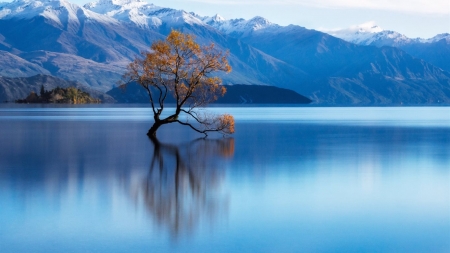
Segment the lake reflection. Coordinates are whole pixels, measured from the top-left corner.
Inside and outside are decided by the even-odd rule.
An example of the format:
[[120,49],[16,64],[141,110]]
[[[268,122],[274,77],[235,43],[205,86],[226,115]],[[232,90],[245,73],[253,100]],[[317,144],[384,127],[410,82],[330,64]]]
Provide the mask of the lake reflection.
[[158,141],[150,141],[146,135],[150,120],[148,108],[81,108],[3,107],[0,112],[0,252],[291,252],[450,252],[450,108],[211,108],[218,112],[228,111],[236,117],[236,134],[231,138],[223,138],[219,135],[205,139],[189,129],[177,126],[162,127]]
[[193,233],[195,228],[202,219],[212,224],[220,213],[226,213],[227,207],[227,200],[221,193],[219,188],[223,180],[225,172],[223,164],[223,158],[232,158],[234,154],[234,140],[230,138],[225,138],[217,140],[199,139],[183,144],[177,145],[162,143],[157,139],[150,139],[154,145],[150,168],[146,176],[135,180],[130,186],[131,197],[136,205],[142,204],[144,208],[158,224],[169,229],[172,237],[177,237],[181,233],[188,235]]

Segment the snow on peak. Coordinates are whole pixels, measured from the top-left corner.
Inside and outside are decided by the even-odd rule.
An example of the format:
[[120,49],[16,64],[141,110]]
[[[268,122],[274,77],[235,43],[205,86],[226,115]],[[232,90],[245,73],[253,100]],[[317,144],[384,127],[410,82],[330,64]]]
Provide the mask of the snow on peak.
[[99,0],[94,2],[86,4],[84,7],[95,12],[103,14],[125,22],[131,22],[141,27],[159,27],[163,22],[172,24],[179,23],[187,23],[194,24],[192,23],[204,24],[195,13],[187,13],[185,11],[159,7],[142,0]]
[[276,26],[277,26],[266,19],[262,17],[257,16],[249,20],[241,19],[235,19],[227,20],[220,16],[216,14],[215,16],[211,17],[206,17],[201,20],[205,23],[222,32],[226,34],[245,34],[250,33],[254,31]]
[[370,21],[359,25],[355,25],[345,29],[326,30],[322,30],[325,32],[329,33],[329,34],[347,41],[354,42],[364,40],[372,36],[373,36],[374,33],[378,33],[383,31],[383,29],[377,25],[374,21]]
[[229,21],[224,18],[218,14],[213,15],[215,16],[209,17],[200,17],[201,20],[206,24],[212,27],[220,30],[219,28]]
[[[112,3],[116,5],[121,5],[138,4],[145,3],[145,1],[141,0],[111,0]],[[106,1],[110,2],[108,0],[104,0],[102,1]]]
[[162,8],[156,6],[148,3],[142,0],[99,0],[84,5],[85,8],[98,13],[107,15],[108,16],[122,21],[131,22],[141,27],[148,27],[157,26],[161,25],[161,19],[149,17],[149,13],[162,9]]
[[212,17],[210,18],[213,20],[217,22],[222,22],[226,20],[226,19],[221,16],[218,14],[217,14]]
[[258,16],[256,16],[248,21],[249,24],[256,30],[264,28],[271,25],[273,24],[266,19],[262,17]]
[[75,4],[70,3],[66,0],[15,0],[15,1],[1,5],[0,12],[0,19],[9,19],[13,18],[28,19],[38,16],[42,16],[50,20],[52,20],[61,27],[68,27],[68,25],[76,27],[79,25],[81,17],[82,19],[88,18],[102,22],[116,22],[115,20],[87,10]]
[[353,31],[359,33],[375,33],[382,32],[383,30],[382,28],[377,25],[376,24],[374,21],[370,21],[359,25],[353,26],[352,26],[347,30]]
[[439,34],[429,39],[422,39],[421,42],[424,43],[432,43],[437,42],[443,40],[445,40],[447,44],[450,44],[450,34],[448,33],[441,33],[443,34]]
[[361,45],[370,45],[383,46],[381,45],[396,46],[411,42],[412,40],[404,35],[394,31],[384,30],[380,27],[374,22],[370,21],[359,25],[352,26],[346,29],[340,29],[325,31],[331,35],[342,39],[349,42]]
[[432,43],[437,42],[443,40],[450,44],[450,34],[447,33],[439,34],[434,37],[429,39],[415,38],[410,38],[404,35],[394,31],[384,30],[382,29],[373,22],[368,22],[363,24],[344,29],[328,30],[330,31],[321,30],[328,33],[333,36],[337,37],[349,42],[361,45],[388,46],[396,47],[401,46],[412,43]]
[[209,25],[214,27],[219,26],[227,20],[218,14],[217,14],[211,17],[200,17],[201,20],[205,23]]
[[139,8],[140,7],[149,4],[142,0],[98,0],[84,5],[85,8],[98,11],[98,12],[102,12],[109,11],[113,9],[117,9],[123,7],[125,7],[129,9],[135,7]]

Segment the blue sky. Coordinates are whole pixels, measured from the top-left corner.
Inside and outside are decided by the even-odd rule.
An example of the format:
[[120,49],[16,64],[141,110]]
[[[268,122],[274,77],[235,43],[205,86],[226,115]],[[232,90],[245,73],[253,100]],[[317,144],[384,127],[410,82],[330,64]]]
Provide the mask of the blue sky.
[[[237,18],[243,18],[247,19],[257,16],[262,16],[274,23],[285,25],[293,24],[303,26],[310,29],[323,30],[330,30],[348,27],[372,21],[384,29],[396,31],[413,38],[417,37],[428,38],[440,33],[450,33],[450,0],[445,0],[247,0],[146,0],[158,6],[180,9],[206,16],[211,16],[218,13],[226,19]],[[68,0],[81,5],[90,1],[88,0]]]

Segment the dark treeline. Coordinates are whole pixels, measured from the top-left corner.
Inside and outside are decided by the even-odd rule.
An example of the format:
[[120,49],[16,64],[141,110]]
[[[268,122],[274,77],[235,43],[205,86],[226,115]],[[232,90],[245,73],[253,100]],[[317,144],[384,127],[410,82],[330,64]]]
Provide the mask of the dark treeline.
[[92,98],[89,93],[83,91],[74,87],[63,88],[57,87],[47,92],[42,85],[41,87],[39,95],[32,91],[25,99],[19,99],[14,102],[19,103],[52,103],[75,104],[101,103],[101,100],[99,99]]

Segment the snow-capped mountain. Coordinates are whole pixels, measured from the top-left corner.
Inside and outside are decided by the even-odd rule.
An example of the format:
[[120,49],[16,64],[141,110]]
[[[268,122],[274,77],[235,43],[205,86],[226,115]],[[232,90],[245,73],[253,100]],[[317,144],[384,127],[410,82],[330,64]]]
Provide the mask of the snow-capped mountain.
[[19,19],[29,19],[40,16],[55,22],[59,27],[64,28],[67,24],[74,25],[80,25],[80,23],[91,20],[94,20],[105,23],[117,23],[116,20],[104,15],[94,12],[88,10],[75,4],[73,4],[65,0],[16,0],[10,3],[3,3],[0,6],[0,18],[5,20],[14,18]]
[[380,44],[393,46],[391,44],[399,45],[408,43],[413,40],[397,32],[384,30],[373,22],[368,22],[363,24],[350,27],[351,28],[328,31],[324,31],[331,35],[349,42],[354,43],[360,45],[380,45]]
[[279,28],[280,26],[273,23],[262,17],[257,16],[249,20],[241,19],[235,19],[227,20],[220,16],[221,15],[216,14],[215,16],[211,17],[202,17],[203,22],[220,31],[228,35],[237,36],[242,36],[258,30],[261,30],[271,28]]
[[[426,56],[415,58],[401,50],[394,48],[380,48],[357,45],[321,32],[294,25],[280,26],[260,17],[255,17],[249,20],[241,19],[228,20],[218,15],[205,17],[189,12],[156,6],[141,0],[98,0],[81,7],[63,0],[16,0],[12,3],[0,3],[0,58],[0,75],[19,76],[39,73],[48,74],[89,85],[104,92],[114,86],[126,69],[126,65],[156,40],[162,39],[173,29],[193,34],[200,44],[214,43],[219,49],[229,51],[229,61],[233,69],[230,74],[222,75],[225,84],[252,84],[271,85],[294,90],[311,98],[317,102],[338,104],[375,103],[387,104],[413,101],[417,103],[431,103],[436,101],[450,101],[450,78],[450,74],[422,60]],[[407,41],[400,35],[387,32],[374,25],[353,30],[362,38],[358,43],[374,43],[373,35],[377,34],[401,41]],[[445,55],[441,45],[447,37],[442,35],[435,37],[436,42],[421,43],[431,45],[421,55]],[[448,57],[434,63],[442,68]],[[418,90],[412,96],[410,90]]]
[[450,61],[448,60],[450,57],[450,34],[447,33],[439,34],[431,38],[426,39],[422,38],[410,38],[404,35],[394,31],[384,30],[375,24],[375,22],[370,22],[360,25],[351,27],[347,29],[328,31],[331,35],[349,42],[359,45],[367,45],[379,47],[387,46],[399,48],[418,58],[423,59],[445,70],[450,71]]
[[400,47],[401,46],[414,43],[433,43],[444,39],[450,43],[450,34],[446,33],[437,35],[434,37],[426,39],[422,38],[410,38],[400,33],[393,31],[383,29],[372,21],[363,24],[350,27],[351,28],[335,30],[324,31],[331,35],[349,42],[361,45],[386,46]]
[[[94,86],[102,90],[107,90],[116,83],[127,63],[154,40],[164,37],[151,31],[144,31],[137,27],[127,26],[118,20],[109,16],[94,12],[64,0],[16,0],[9,3],[3,3],[0,8],[0,49],[15,55],[35,66],[44,68],[53,75],[77,81]],[[0,74],[13,72],[0,68]]]
[[[37,2],[33,5],[29,6],[30,0],[19,0],[2,6],[2,10],[11,14],[0,19],[0,50],[4,50],[36,65],[47,69],[52,75],[77,81],[94,86],[100,89],[107,89],[115,85],[125,71],[127,64],[143,51],[147,51],[149,46],[154,40],[162,39],[173,29],[177,29],[197,35],[197,40],[204,44],[214,42],[219,49],[231,51],[229,60],[234,70],[232,73],[224,76],[225,83],[261,84],[273,84],[281,80],[286,83],[292,83],[295,79],[290,75],[285,75],[282,70],[286,70],[297,76],[302,75],[301,71],[269,55],[263,53],[258,50],[224,35],[210,26],[204,23],[198,15],[180,10],[158,7],[138,0],[126,1],[98,1],[82,7],[72,5],[65,7],[66,1],[62,0]],[[54,6],[59,6],[63,13],[69,13],[71,9],[77,10],[75,14],[92,13],[94,18],[89,18],[82,15],[75,19],[67,19],[60,23],[52,16],[41,14],[47,9],[59,9]],[[10,11],[29,8],[26,18],[13,18],[22,13]],[[14,73],[2,69],[1,73]],[[108,19],[112,22],[102,22]],[[102,19],[96,20],[99,15]]]
[[123,21],[133,23],[140,27],[157,28],[163,24],[178,25],[186,23],[203,25],[203,23],[195,14],[186,12],[182,10],[178,10],[167,8],[159,7],[142,0],[100,0],[84,5],[85,8],[104,15]]
[[443,40],[448,44],[450,44],[450,34],[448,33],[441,33],[443,34],[439,34],[431,38],[422,40],[421,42],[426,43],[433,43],[438,42]]
[[186,24],[203,26],[207,25],[225,34],[242,34],[249,33],[256,30],[265,29],[271,27],[279,27],[262,17],[257,16],[249,20],[241,19],[235,19],[227,20],[218,14],[211,17],[207,17],[200,16],[192,12],[188,12],[181,10],[159,7],[142,0],[99,0],[83,5],[86,9],[103,14],[121,21],[131,22],[141,27],[158,28],[163,24],[173,26]]

